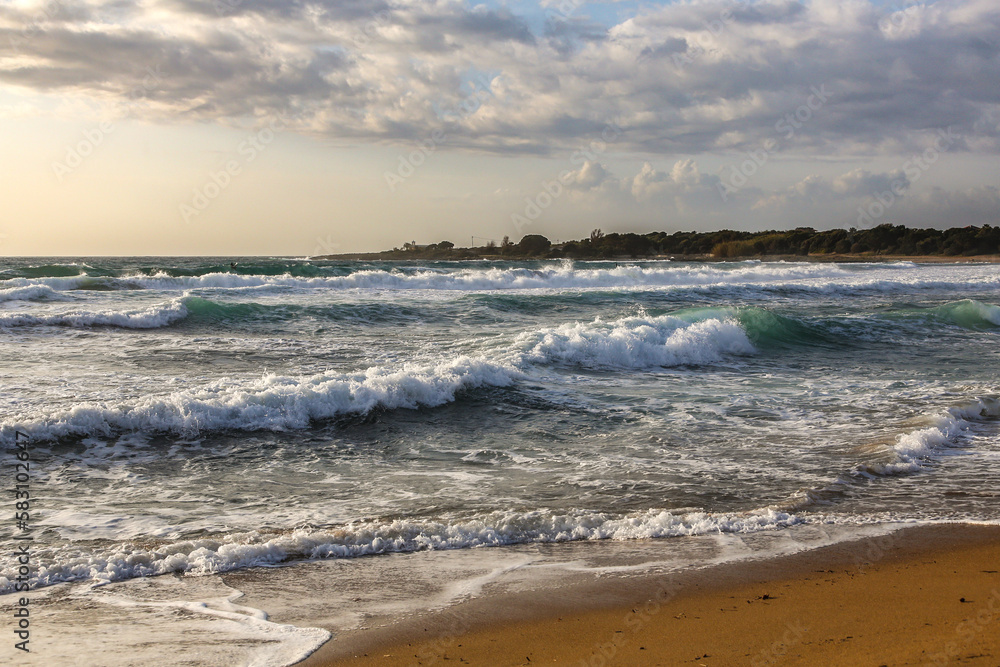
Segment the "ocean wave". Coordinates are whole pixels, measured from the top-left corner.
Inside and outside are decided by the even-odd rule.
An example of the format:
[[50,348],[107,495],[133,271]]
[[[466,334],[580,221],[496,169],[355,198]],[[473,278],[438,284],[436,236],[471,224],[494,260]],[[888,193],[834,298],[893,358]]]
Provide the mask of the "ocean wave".
[[[307,559],[349,558],[392,553],[588,540],[623,540],[723,533],[747,533],[783,528],[803,523],[800,517],[771,509],[764,509],[735,515],[698,512],[675,514],[661,509],[623,515],[580,510],[561,514],[545,511],[523,512],[492,512],[479,517],[449,522],[412,520],[360,521],[325,530],[299,529],[280,534],[253,532],[232,534],[218,539],[195,539],[145,547],[126,542],[101,550],[85,551],[70,545],[41,557],[35,568],[33,588],[62,582],[86,580],[102,583],[170,573],[209,574],[253,566],[272,565]],[[0,570],[0,594],[12,590],[17,568],[6,566]]]
[[673,316],[631,317],[610,322],[574,323],[518,335],[516,345],[523,350],[524,360],[536,363],[558,362],[605,368],[648,368],[715,363],[727,356],[753,354],[756,350],[743,330],[735,320],[710,318],[691,323]]
[[[204,288],[240,289],[273,287],[306,289],[479,290],[610,288],[652,286],[688,286],[798,281],[849,277],[855,274],[837,265],[740,263],[735,265],[713,266],[706,265],[620,266],[612,268],[580,268],[568,261],[558,265],[535,268],[513,267],[468,268],[456,270],[442,269],[389,270],[364,268],[343,275],[315,276],[248,274],[221,271],[197,275],[175,275],[162,271],[151,274],[133,273],[116,278],[91,276],[84,274],[67,277],[41,278],[33,281],[59,290],[84,289],[128,289],[185,290]],[[13,278],[9,282],[23,285],[33,282],[23,278]]]
[[876,453],[887,459],[859,465],[854,472],[866,475],[884,476],[917,472],[926,467],[941,450],[956,446],[962,437],[970,430],[972,423],[1000,417],[1000,400],[990,397],[982,397],[963,405],[949,408],[937,414],[927,416],[919,427],[897,436],[893,444],[882,448]]
[[[0,424],[0,439],[10,441],[16,427],[38,440],[53,440],[70,437],[109,436],[125,432],[164,432],[187,436],[205,432],[303,429],[315,422],[350,414],[365,414],[374,409],[412,409],[438,406],[454,401],[460,392],[481,387],[508,387],[542,365],[572,364],[590,367],[629,369],[714,363],[728,356],[753,354],[756,350],[736,321],[708,318],[693,323],[665,315],[654,318],[635,317],[609,322],[578,323],[519,334],[511,345],[475,357],[465,356],[437,363],[405,364],[400,367],[373,367],[357,373],[319,374],[308,377],[285,377],[269,374],[249,382],[224,379],[206,386],[119,404],[86,403],[39,418],[7,421]],[[159,326],[167,317],[184,317],[187,311],[182,300],[175,300],[175,310],[149,309],[126,320],[133,326]],[[125,317],[117,312],[113,319]]]
[[132,329],[152,329],[168,326],[187,317],[188,311],[184,299],[175,299],[167,303],[151,306],[144,309],[120,311],[115,310],[79,311],[35,315],[24,313],[0,313],[0,328],[7,328],[27,326],[60,326],[82,328],[105,326]]
[[1,281],[0,285],[15,287],[27,287],[42,286],[57,291],[111,291],[145,289],[142,285],[129,278],[100,275],[90,275],[85,273],[57,276],[40,278],[26,277],[14,277]]
[[828,323],[821,321],[806,322],[779,314],[767,308],[745,306],[743,307],[708,307],[688,308],[671,313],[675,317],[691,321],[710,319],[730,321],[738,325],[754,347],[766,348],[795,347],[800,346],[811,347],[819,345],[830,346],[840,346],[847,342],[830,330]]
[[214,270],[204,273],[175,270],[130,271],[116,277],[83,273],[63,277],[11,278],[2,282],[11,286],[46,285],[57,291],[80,290],[132,290],[183,291],[205,289],[254,291],[285,290],[406,290],[492,292],[518,290],[548,290],[695,289],[719,289],[743,287],[782,292],[788,290],[826,293],[885,292],[924,288],[990,287],[1000,283],[997,275],[941,269],[932,280],[912,264],[847,265],[806,263],[768,263],[754,262],[695,264],[665,262],[599,267],[566,261],[556,264],[544,264],[534,267],[489,265],[461,268],[450,266],[384,268],[344,266],[305,269],[275,273],[275,267],[241,267],[236,271]]
[[446,363],[424,366],[406,365],[400,369],[372,368],[360,373],[291,378],[268,374],[249,383],[236,384],[227,379],[203,387],[119,404],[85,403],[29,423],[4,422],[0,427],[0,439],[12,441],[15,427],[37,440],[54,440],[67,437],[106,436],[124,432],[164,432],[188,436],[206,432],[232,430],[250,431],[304,429],[312,422],[349,414],[364,414],[376,408],[391,409],[433,407],[453,401],[459,392],[483,386],[501,387],[510,385],[521,373],[511,366],[462,356]]
[[938,317],[964,328],[973,330],[992,329],[1000,326],[1000,307],[995,305],[970,299],[966,299],[937,307],[932,312]]
[[88,270],[95,270],[91,267],[83,264],[73,263],[65,264],[46,264],[34,266],[28,266],[17,268],[9,268],[3,271],[3,275],[12,275],[31,278],[40,277],[59,277],[74,276],[82,274]]
[[67,298],[47,285],[36,285],[0,289],[0,302],[19,301],[35,301],[64,300]]
[[[404,304],[384,303],[356,303],[313,305],[269,304],[250,302],[225,302],[185,294],[179,297],[142,309],[127,309],[77,310],[36,314],[28,310],[6,313],[0,312],[0,328],[27,326],[50,326],[80,328],[100,327],[139,328],[146,329],[168,327],[187,321],[211,324],[221,322],[236,324],[289,321],[305,317],[339,322],[388,323],[397,326],[403,321],[427,321],[435,314],[427,309]],[[0,300],[67,301],[72,299],[46,286],[29,286],[0,292]]]

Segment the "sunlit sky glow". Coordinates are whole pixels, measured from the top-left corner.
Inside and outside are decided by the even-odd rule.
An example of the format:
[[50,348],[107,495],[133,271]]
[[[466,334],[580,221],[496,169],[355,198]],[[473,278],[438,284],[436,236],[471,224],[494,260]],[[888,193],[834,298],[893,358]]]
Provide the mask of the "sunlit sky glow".
[[369,250],[448,239],[460,245],[538,232],[554,240],[585,237],[593,227],[622,231],[851,227],[886,223],[940,227],[1000,222],[1000,5],[994,0],[913,2],[818,1],[591,2],[556,0],[502,2],[311,0],[0,1],[0,183],[0,255],[192,254],[312,254]]

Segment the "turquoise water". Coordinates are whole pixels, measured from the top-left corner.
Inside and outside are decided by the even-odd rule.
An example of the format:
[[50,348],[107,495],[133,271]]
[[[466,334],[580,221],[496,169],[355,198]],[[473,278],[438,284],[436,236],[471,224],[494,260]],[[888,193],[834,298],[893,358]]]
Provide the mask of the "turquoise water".
[[[281,258],[188,258],[28,258],[0,263],[1,439],[11,452],[15,429],[30,435],[38,489],[35,584],[118,581],[171,572],[193,575],[302,560],[508,544],[772,531],[801,524],[863,525],[882,521],[1000,520],[999,270],[993,265],[615,262],[316,262]],[[15,564],[3,561],[0,590],[10,591]]]

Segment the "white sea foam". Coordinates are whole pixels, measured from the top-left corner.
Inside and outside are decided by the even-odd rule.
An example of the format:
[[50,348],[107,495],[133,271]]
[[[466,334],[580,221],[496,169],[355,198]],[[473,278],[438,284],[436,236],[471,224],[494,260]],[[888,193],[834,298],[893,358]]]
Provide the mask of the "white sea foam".
[[714,363],[728,355],[746,355],[755,353],[755,349],[741,326],[731,319],[709,319],[692,324],[671,316],[649,317],[632,317],[610,322],[574,323],[519,335],[517,342],[525,351],[525,358],[534,361],[549,361],[570,362],[588,366],[618,368],[643,368]]
[[21,277],[6,279],[2,284],[11,288],[20,287],[45,286],[57,291],[68,291],[86,289],[136,289],[142,287],[131,282],[126,278],[119,278],[103,276],[90,276],[85,273],[72,276],[58,276],[31,278]]
[[885,291],[924,287],[986,286],[1000,284],[1000,277],[979,267],[919,267],[909,263],[853,265],[806,263],[772,263],[750,262],[706,264],[685,264],[665,262],[595,268],[590,264],[565,261],[556,265],[545,265],[538,268],[500,267],[451,269],[427,269],[412,271],[366,269],[339,276],[296,277],[291,275],[246,275],[224,272],[210,273],[198,276],[172,276],[164,272],[151,275],[135,274],[115,278],[87,276],[9,279],[3,283],[14,287],[44,285],[58,291],[82,289],[146,289],[164,291],[203,289],[257,290],[278,289],[312,289],[346,290],[356,289],[478,291],[547,289],[692,288],[731,286],[755,286],[763,288],[797,288],[832,292],[859,289]]
[[[266,603],[270,611],[277,597],[290,603],[281,612],[282,622],[273,621],[264,609],[235,603],[245,595],[218,577],[167,578],[124,581],[109,586],[79,585],[33,590],[32,595],[32,618],[41,628],[60,628],[62,641],[48,642],[39,652],[45,656],[38,664],[53,665],[100,665],[104,667],[133,667],[137,665],[156,665],[160,667],[179,667],[183,665],[241,665],[247,667],[288,667],[305,659],[331,637],[331,632],[311,626],[304,614],[295,615],[295,626],[288,623],[288,607],[303,600],[285,587],[282,595],[264,584]],[[115,642],[108,642],[105,634],[84,629],[114,626]]]
[[[114,404],[84,403],[29,423],[20,423],[16,426],[38,440],[55,439],[68,436],[107,435],[126,431],[168,432],[191,435],[206,431],[235,430],[281,430],[305,428],[311,421],[327,419],[343,414],[366,413],[377,407],[393,409],[438,406],[453,400],[458,392],[482,386],[508,386],[520,374],[515,368],[481,359],[462,357],[445,363],[424,366],[406,365],[398,369],[374,367],[355,374],[320,374],[309,377],[295,378],[269,374],[241,386],[226,378],[204,387],[144,398],[130,403]],[[5,422],[0,428],[4,440],[12,439],[15,422]]]
[[294,277],[290,275],[245,275],[219,272],[195,276],[172,276],[162,272],[150,276],[138,274],[115,278],[94,278],[85,276],[27,279],[12,279],[7,283],[18,285],[43,284],[58,290],[78,289],[98,280],[127,289],[184,290],[199,288],[256,288],[269,286],[289,288],[370,289],[483,290],[554,288],[591,288],[612,287],[735,284],[840,279],[849,278],[859,274],[834,264],[796,264],[747,262],[715,265],[678,265],[667,263],[651,266],[624,265],[613,268],[593,268],[564,261],[560,265],[537,268],[470,268],[453,271],[439,270],[422,270],[411,272],[376,270],[360,270],[341,276],[315,277]]
[[886,463],[864,466],[863,472],[886,475],[915,472],[925,467],[935,453],[944,448],[954,446],[964,433],[968,432],[972,422],[1000,416],[1000,401],[992,398],[982,398],[965,405],[949,408],[938,414],[927,417],[927,425],[897,436],[895,444],[891,448],[892,460]]
[[[481,387],[504,387],[513,384],[538,364],[565,363],[625,369],[713,363],[728,355],[753,354],[754,348],[739,325],[730,320],[708,319],[694,323],[663,315],[655,318],[632,317],[610,322],[580,323],[520,334],[512,347],[486,356],[464,356],[438,363],[369,368],[358,373],[323,373],[305,377],[288,377],[271,374],[241,384],[227,378],[199,388],[185,389],[166,395],[154,395],[123,404],[84,403],[37,418],[11,419],[0,423],[0,440],[11,441],[15,427],[42,441],[74,436],[107,436],[124,432],[168,432],[188,436],[200,433],[227,430],[282,430],[306,428],[310,423],[347,414],[364,414],[376,408],[407,409],[439,406],[453,401],[460,392]],[[160,326],[165,319],[185,316],[183,301],[177,300],[173,310],[153,309],[129,315],[119,313],[105,318],[121,326]]]
[[186,616],[202,617],[206,625],[212,626],[211,620],[219,620],[230,631],[227,639],[232,640],[232,634],[241,639],[250,639],[257,645],[257,649],[245,664],[249,667],[281,667],[293,665],[305,659],[333,636],[328,630],[312,627],[302,627],[270,621],[267,614],[259,609],[235,604],[235,600],[242,596],[241,591],[233,591],[230,595],[220,598],[193,601],[177,600],[155,601],[142,601],[107,593],[93,596],[91,604],[102,603],[121,608],[125,614],[136,614],[144,611],[161,612],[186,612]]
[[227,288],[273,286],[306,288],[360,289],[498,290],[515,289],[624,287],[654,285],[699,285],[838,277],[850,275],[845,269],[834,265],[799,264],[783,265],[767,265],[748,263],[722,269],[710,266],[682,267],[667,265],[660,267],[621,266],[613,268],[580,268],[568,261],[559,265],[536,268],[478,268],[453,271],[425,270],[411,273],[377,270],[362,270],[344,276],[303,278],[289,276],[262,276],[216,273],[193,277],[171,277],[164,274],[129,277],[129,281],[150,289],[190,289],[200,287],[216,287]]
[[[675,514],[661,509],[623,515],[582,511],[555,514],[550,512],[493,512],[474,519],[450,522],[405,520],[355,522],[336,529],[318,530],[299,529],[282,534],[236,533],[217,539],[202,539],[174,542],[151,548],[121,542],[92,552],[69,545],[53,552],[51,559],[41,555],[36,567],[35,587],[68,581],[88,580],[100,583],[177,572],[208,574],[253,566],[272,565],[301,559],[344,558],[390,553],[496,546],[529,543],[656,538],[721,533],[747,533],[782,528],[803,523],[800,517],[771,509],[738,514],[714,514],[702,512]],[[0,592],[10,591],[16,574],[16,568],[9,566],[0,569]]]
[[164,327],[187,317],[188,311],[182,298],[178,298],[165,303],[138,310],[82,310],[42,314],[14,313],[0,313],[0,328],[6,328],[24,326],[60,326],[77,327],[110,326],[134,329],[148,329]]
[[30,284],[22,286],[0,289],[0,302],[17,301],[63,300],[66,298],[50,286],[42,284]]

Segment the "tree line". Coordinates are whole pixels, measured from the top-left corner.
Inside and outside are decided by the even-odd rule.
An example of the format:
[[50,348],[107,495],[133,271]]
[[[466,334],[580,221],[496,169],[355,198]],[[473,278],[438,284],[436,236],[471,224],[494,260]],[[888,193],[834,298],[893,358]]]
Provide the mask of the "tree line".
[[1000,228],[988,225],[946,229],[911,229],[901,225],[884,224],[868,229],[839,229],[820,231],[807,227],[782,231],[774,230],[754,232],[727,230],[704,232],[605,233],[596,228],[588,238],[555,244],[542,235],[528,234],[515,243],[506,237],[499,243],[491,241],[480,247],[458,248],[448,241],[423,246],[408,242],[401,248],[363,256],[367,258],[399,259],[552,258],[592,259],[624,257],[683,256],[703,258],[734,258],[768,256],[879,255],[906,256],[934,255],[956,257],[1000,254]]

